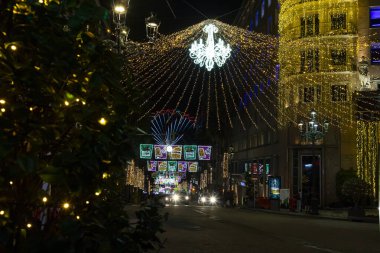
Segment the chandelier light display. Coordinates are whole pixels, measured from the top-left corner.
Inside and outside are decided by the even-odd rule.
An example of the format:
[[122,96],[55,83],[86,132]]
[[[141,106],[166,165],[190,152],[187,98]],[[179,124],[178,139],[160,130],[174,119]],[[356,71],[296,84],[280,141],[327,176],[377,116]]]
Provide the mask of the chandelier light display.
[[203,29],[204,32],[207,33],[207,37],[206,44],[204,44],[202,38],[198,42],[196,41],[193,42],[190,49],[189,48],[191,58],[194,59],[194,63],[199,65],[201,67],[205,66],[208,71],[211,71],[215,64],[220,68],[230,56],[231,49],[229,44],[225,45],[223,40],[220,37],[218,41],[215,45],[214,37],[214,33],[218,33],[218,28],[212,24],[207,24]]

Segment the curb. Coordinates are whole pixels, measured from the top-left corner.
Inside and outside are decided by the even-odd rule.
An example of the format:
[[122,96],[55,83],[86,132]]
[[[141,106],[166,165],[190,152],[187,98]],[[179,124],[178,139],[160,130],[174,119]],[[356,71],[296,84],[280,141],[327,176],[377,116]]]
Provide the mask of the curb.
[[[328,219],[346,221],[359,222],[374,223],[378,223],[380,218],[376,217],[371,217],[367,216],[361,217],[347,216],[349,215],[345,212],[336,212],[328,210],[322,210],[324,209],[319,210],[325,214],[318,214],[316,215],[312,214],[308,214],[300,212],[296,212],[288,211],[288,209],[282,210],[276,211],[278,210],[262,209],[258,208],[240,207],[242,209],[259,212],[263,212],[281,215],[299,216],[300,217],[319,219]],[[328,213],[329,211],[330,215],[326,213]]]

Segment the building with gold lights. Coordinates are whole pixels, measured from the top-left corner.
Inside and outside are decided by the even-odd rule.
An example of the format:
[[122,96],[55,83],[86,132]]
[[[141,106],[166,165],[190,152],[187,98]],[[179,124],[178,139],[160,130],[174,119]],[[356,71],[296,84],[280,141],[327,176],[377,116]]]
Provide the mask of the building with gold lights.
[[[260,149],[266,148],[268,160],[271,167],[271,176],[281,176],[282,188],[288,188],[291,197],[299,193],[306,195],[317,192],[319,205],[323,207],[337,201],[336,190],[336,176],[339,171],[352,169],[372,187],[373,196],[377,195],[379,167],[380,71],[380,1],[369,0],[280,0],[277,13],[277,1],[251,0],[244,3],[245,7],[237,19],[237,25],[257,31],[265,32],[271,25],[278,26],[279,42],[278,60],[280,68],[277,98],[277,106],[273,106],[277,114],[277,132],[273,134],[276,138],[259,147],[239,148],[239,143],[247,139],[237,132],[230,138],[235,147],[235,163],[242,167],[251,163],[260,163]],[[300,122],[310,123],[312,109],[316,112],[316,119],[322,124],[328,121],[329,127],[326,133],[313,139],[301,134],[298,128]],[[274,9],[270,9],[270,3],[276,2]],[[263,22],[263,26],[257,26],[257,20]],[[262,196],[267,196],[265,191]]]

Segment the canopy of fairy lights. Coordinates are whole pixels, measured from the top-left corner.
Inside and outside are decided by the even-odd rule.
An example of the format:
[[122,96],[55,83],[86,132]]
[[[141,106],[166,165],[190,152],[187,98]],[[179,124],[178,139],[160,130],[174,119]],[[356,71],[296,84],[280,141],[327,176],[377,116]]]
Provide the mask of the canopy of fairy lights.
[[379,73],[374,71],[368,76],[370,49],[373,44],[379,43],[379,36],[374,30],[368,29],[368,24],[365,18],[368,13],[368,9],[360,7],[359,0],[324,0],[314,1],[280,0],[281,8],[279,18],[279,62],[281,66],[281,79],[278,86],[279,112],[279,118],[280,124],[286,124],[290,119],[299,120],[308,117],[307,113],[312,109],[316,110],[321,117],[347,133],[356,129],[356,159],[358,175],[371,185],[375,196],[377,160],[378,154],[378,139],[380,128],[379,123],[375,121],[357,120],[357,111],[365,111],[369,108],[376,108],[377,100],[371,99],[361,99],[360,103],[356,103],[355,96],[359,96],[361,91],[376,90],[374,80],[380,79]]
[[[219,129],[226,125],[232,127],[238,124],[245,129],[247,125],[257,126],[256,119],[259,119],[270,127],[275,127],[276,113],[267,106],[268,101],[277,107],[275,95],[278,75],[277,56],[278,41],[275,37],[252,32],[214,20],[207,20],[179,32],[166,36],[162,36],[153,43],[143,43],[136,45],[135,50],[129,50],[126,55],[125,71],[132,72],[134,76],[132,85],[146,94],[140,105],[139,120],[146,118],[156,111],[162,111],[168,108],[191,115],[194,119],[194,123],[203,125],[207,128],[212,127]],[[214,32],[218,31],[218,43],[213,45],[210,30],[206,43],[201,51],[211,50],[216,55],[209,61],[207,53],[198,53],[204,57],[198,64],[194,64],[194,60],[189,55],[189,48],[198,47],[203,44],[202,39],[206,30],[210,29]]]
[[[126,61],[125,70],[134,75],[132,86],[146,93],[137,112],[139,120],[149,117],[153,112],[165,110],[169,108],[194,116],[194,123],[219,129],[223,126],[235,127],[239,125],[245,130],[247,126],[257,128],[264,124],[273,130],[277,127],[285,126],[290,123],[296,126],[300,119],[307,119],[309,111],[314,108],[320,117],[336,127],[347,128],[355,127],[356,122],[353,116],[355,108],[352,99],[354,87],[350,86],[347,95],[347,102],[339,103],[331,99],[331,87],[323,86],[322,83],[333,82],[338,83],[342,80],[352,80],[353,74],[347,69],[354,63],[351,57],[355,57],[357,41],[366,41],[366,36],[338,36],[334,34],[325,39],[323,33],[308,39],[293,39],[295,30],[290,28],[299,20],[293,12],[283,12],[280,18],[280,40],[276,37],[250,31],[215,20],[206,20],[181,31],[165,36],[161,36],[153,43],[136,43],[133,50],[127,50],[125,57]],[[309,53],[308,49],[320,47],[319,54],[319,70],[301,75],[299,70],[302,60],[298,51],[304,49],[307,58]],[[347,61],[345,65],[335,65],[327,51],[336,46],[338,54],[340,49],[347,48],[346,55]],[[314,87],[313,97],[323,98],[316,103],[302,103],[306,100],[303,88]],[[348,10],[348,15],[352,15],[349,3],[341,7]],[[216,52],[225,50],[216,61]],[[216,45],[212,35],[215,35],[219,41]],[[218,44],[224,50],[216,49]],[[281,63],[281,83],[279,79],[280,72]],[[336,86],[341,90],[345,86]],[[207,48],[212,52],[207,55]],[[291,30],[284,30],[287,26]],[[305,67],[308,63],[306,58]]]

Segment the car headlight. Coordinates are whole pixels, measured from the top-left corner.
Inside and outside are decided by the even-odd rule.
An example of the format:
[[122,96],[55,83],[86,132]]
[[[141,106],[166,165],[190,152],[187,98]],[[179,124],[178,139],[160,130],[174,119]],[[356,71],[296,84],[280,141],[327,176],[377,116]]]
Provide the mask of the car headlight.
[[169,201],[169,198],[167,197],[165,197],[165,201]]
[[211,196],[210,199],[210,203],[215,204],[216,202],[216,197],[215,196]]
[[178,201],[180,198],[180,196],[176,194],[174,194],[173,197],[172,197],[174,201]]
[[201,202],[204,203],[206,202],[206,197],[201,197]]
[[189,200],[189,196],[185,196],[185,200]]

